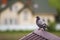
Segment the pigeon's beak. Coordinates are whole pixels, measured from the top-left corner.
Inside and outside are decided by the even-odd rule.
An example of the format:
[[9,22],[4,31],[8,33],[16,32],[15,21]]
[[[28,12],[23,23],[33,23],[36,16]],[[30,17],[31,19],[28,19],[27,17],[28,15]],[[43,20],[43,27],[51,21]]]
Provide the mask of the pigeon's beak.
[[38,16],[35,18],[40,18]]

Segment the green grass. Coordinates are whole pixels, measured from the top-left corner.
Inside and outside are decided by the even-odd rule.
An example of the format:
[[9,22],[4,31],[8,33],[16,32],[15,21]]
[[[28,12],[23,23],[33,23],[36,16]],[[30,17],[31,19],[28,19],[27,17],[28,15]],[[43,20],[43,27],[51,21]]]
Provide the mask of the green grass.
[[0,40],[17,40],[26,35],[30,33],[32,31],[6,31],[4,32],[0,32]]
[[60,37],[60,32],[50,32],[52,33]]
[[[0,32],[0,40],[17,40],[28,34],[32,32],[33,31],[6,31],[4,32]],[[60,36],[60,32],[50,32],[58,36]]]

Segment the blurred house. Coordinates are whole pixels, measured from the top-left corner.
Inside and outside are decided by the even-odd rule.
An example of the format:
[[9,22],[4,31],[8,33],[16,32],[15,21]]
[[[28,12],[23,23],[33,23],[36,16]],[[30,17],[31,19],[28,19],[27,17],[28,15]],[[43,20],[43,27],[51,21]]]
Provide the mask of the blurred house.
[[23,9],[24,4],[21,2],[15,2],[14,5],[13,3],[11,7],[7,7],[6,9],[1,12],[1,24],[6,24],[4,25],[9,24],[17,24],[18,20],[18,12],[22,7]]
[[[56,9],[50,7],[48,3],[48,0],[31,0],[32,1],[30,5],[26,3],[19,1],[15,1],[14,3],[14,1],[9,5],[11,6],[7,5],[7,7],[3,10],[1,12],[1,16],[0,21],[1,23],[0,24],[3,25],[27,25],[25,26],[29,25],[33,25],[31,24],[35,25],[36,23],[35,24],[36,18],[36,16],[38,16],[42,18],[46,19],[46,21],[51,20],[49,21],[54,22],[55,21]],[[28,26],[29,27],[25,29],[27,29],[30,27]],[[30,0],[28,1],[29,3]],[[16,28],[17,28],[17,27],[16,26]],[[32,28],[33,30],[33,27]]]

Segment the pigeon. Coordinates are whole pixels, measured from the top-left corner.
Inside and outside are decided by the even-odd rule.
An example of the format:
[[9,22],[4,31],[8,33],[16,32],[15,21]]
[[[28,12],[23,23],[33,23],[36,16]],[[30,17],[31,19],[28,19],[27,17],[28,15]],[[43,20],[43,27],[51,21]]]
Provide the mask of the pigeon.
[[35,18],[37,18],[36,21],[36,23],[40,30],[42,28],[43,28],[45,32],[45,28],[47,28],[47,25],[44,19],[42,19],[38,16]]

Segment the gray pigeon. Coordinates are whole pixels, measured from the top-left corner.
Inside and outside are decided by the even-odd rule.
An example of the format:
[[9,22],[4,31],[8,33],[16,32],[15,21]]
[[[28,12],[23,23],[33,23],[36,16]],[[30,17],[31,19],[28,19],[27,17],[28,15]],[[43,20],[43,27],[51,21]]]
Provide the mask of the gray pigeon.
[[44,19],[39,18],[39,16],[35,17],[37,18],[36,21],[36,23],[40,30],[42,27],[45,31],[45,29],[47,26],[47,24],[46,24]]

